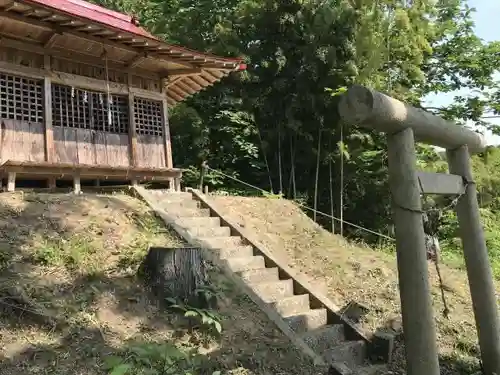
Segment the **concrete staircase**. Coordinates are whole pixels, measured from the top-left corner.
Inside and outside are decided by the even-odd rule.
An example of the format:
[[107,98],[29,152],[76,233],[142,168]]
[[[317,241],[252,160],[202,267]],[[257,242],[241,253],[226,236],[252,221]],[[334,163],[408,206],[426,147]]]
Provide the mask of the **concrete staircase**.
[[323,296],[318,296],[317,292],[312,292],[307,283],[286,266],[286,262],[279,262],[245,235],[225,218],[221,217],[209,201],[197,191],[187,192],[169,192],[165,190],[148,190],[138,187],[134,190],[143,199],[172,227],[191,245],[203,247],[208,257],[222,268],[246,292],[292,341],[297,347],[310,356],[319,364],[330,366],[329,374],[354,375],[374,375],[387,373],[384,365],[368,363],[369,349],[369,340],[350,323],[337,313],[338,309]]

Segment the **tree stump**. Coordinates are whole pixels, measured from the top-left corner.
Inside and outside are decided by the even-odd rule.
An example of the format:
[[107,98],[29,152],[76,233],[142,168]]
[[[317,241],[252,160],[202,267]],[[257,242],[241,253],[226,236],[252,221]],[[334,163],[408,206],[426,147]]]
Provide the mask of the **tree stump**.
[[172,298],[187,305],[198,308],[214,308],[216,304],[216,298],[207,296],[207,293],[200,293],[200,289],[209,287],[208,270],[206,262],[202,259],[202,253],[200,248],[173,248],[151,247],[146,257],[139,268],[139,274],[144,280],[146,284],[155,296],[162,303],[166,303],[166,298]]

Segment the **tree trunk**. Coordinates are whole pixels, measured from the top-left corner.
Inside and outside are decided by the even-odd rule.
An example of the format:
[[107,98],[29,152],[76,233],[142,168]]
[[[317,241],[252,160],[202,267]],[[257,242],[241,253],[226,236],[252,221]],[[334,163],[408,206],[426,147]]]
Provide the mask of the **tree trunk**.
[[259,126],[257,125],[256,125],[258,137],[259,138],[260,146],[263,156],[266,168],[270,186],[269,184],[270,192],[272,193],[274,192],[273,187],[272,178],[268,161],[265,148],[264,149],[264,145]]
[[316,223],[317,215],[317,202],[318,190],[319,174],[321,147],[321,139],[322,129],[320,125],[318,132],[318,144],[317,151],[316,172],[315,178],[314,199],[314,205],[313,218]]
[[296,133],[295,136],[290,140],[292,141],[291,148],[291,163],[292,163],[291,167],[292,187],[293,195],[292,195],[294,200],[296,199],[297,195],[296,186],[295,165],[296,142]]
[[282,194],[283,192],[283,183],[282,166],[281,147],[281,125],[278,125],[278,159],[279,179],[279,194]]
[[330,204],[331,226],[331,230],[334,235],[335,232],[334,209],[333,192],[333,179],[331,153],[332,144],[331,139],[332,139],[332,135],[330,133],[329,146],[330,151],[329,166],[329,182]]
[[339,204],[340,212],[340,234],[343,238],[344,232],[344,223],[343,219],[344,197],[344,153],[345,147],[344,142],[343,125],[343,121],[340,124],[340,140],[341,144],[340,155],[340,200]]
[[139,270],[140,274],[153,293],[161,302],[165,302],[165,298],[170,298],[193,307],[202,308],[211,308],[215,301],[207,299],[204,293],[199,293],[199,289],[208,286],[208,281],[207,266],[202,257],[201,248],[173,248],[151,247]]

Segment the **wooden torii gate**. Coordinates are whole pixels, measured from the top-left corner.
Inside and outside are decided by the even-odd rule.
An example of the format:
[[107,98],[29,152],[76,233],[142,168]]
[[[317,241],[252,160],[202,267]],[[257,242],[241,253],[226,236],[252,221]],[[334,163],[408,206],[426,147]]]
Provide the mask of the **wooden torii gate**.
[[[366,87],[353,85],[341,99],[339,110],[342,119],[348,123],[376,130],[387,134],[389,173],[389,181],[392,198],[393,219],[395,224],[398,272],[407,365],[407,374],[412,375],[440,375],[434,318],[430,293],[422,214],[421,193],[427,194],[462,195],[455,208],[458,219],[475,318],[484,372],[488,375],[500,375],[500,336],[495,289],[477,202],[477,193],[472,174],[469,153],[479,153],[487,147],[484,138],[478,134],[427,112],[413,107]],[[446,150],[450,174],[426,173],[417,171],[415,140],[447,149]]]

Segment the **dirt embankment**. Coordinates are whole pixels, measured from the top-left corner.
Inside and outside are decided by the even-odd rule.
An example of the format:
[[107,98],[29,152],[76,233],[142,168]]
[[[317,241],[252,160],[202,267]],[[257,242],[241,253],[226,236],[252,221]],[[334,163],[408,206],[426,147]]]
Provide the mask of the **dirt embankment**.
[[143,287],[134,276],[137,267],[150,245],[177,246],[183,242],[161,224],[142,202],[122,194],[106,195],[23,194],[0,194],[0,375],[42,374],[61,375],[83,374],[88,375],[109,373],[103,368],[103,360],[133,342],[172,343],[179,347],[196,349],[202,354],[211,368],[221,370],[223,374],[254,375],[281,374],[314,375],[316,370],[288,342],[284,337],[251,302],[232,288],[223,277],[214,272],[214,280],[223,295],[219,313],[222,318],[222,336],[218,339],[187,330],[177,315],[160,310],[148,300]]
[[[369,306],[370,311],[362,323],[362,328],[370,333],[380,328],[400,326],[400,305],[395,254],[376,251],[369,248],[352,244],[318,226],[292,202],[281,199],[221,196],[210,196],[222,213],[229,216],[235,222],[256,234],[262,244],[287,261],[290,266],[307,275],[313,285],[325,293],[340,307],[345,306],[351,299]],[[433,264],[429,263],[433,299],[442,369],[442,374],[470,374],[478,369],[478,359],[477,337],[466,275],[464,271],[441,265],[441,271],[445,284],[445,294],[451,312],[449,321],[442,316],[443,307],[437,275]],[[391,367],[394,373],[404,374],[404,348],[400,342],[396,350],[395,361]]]

